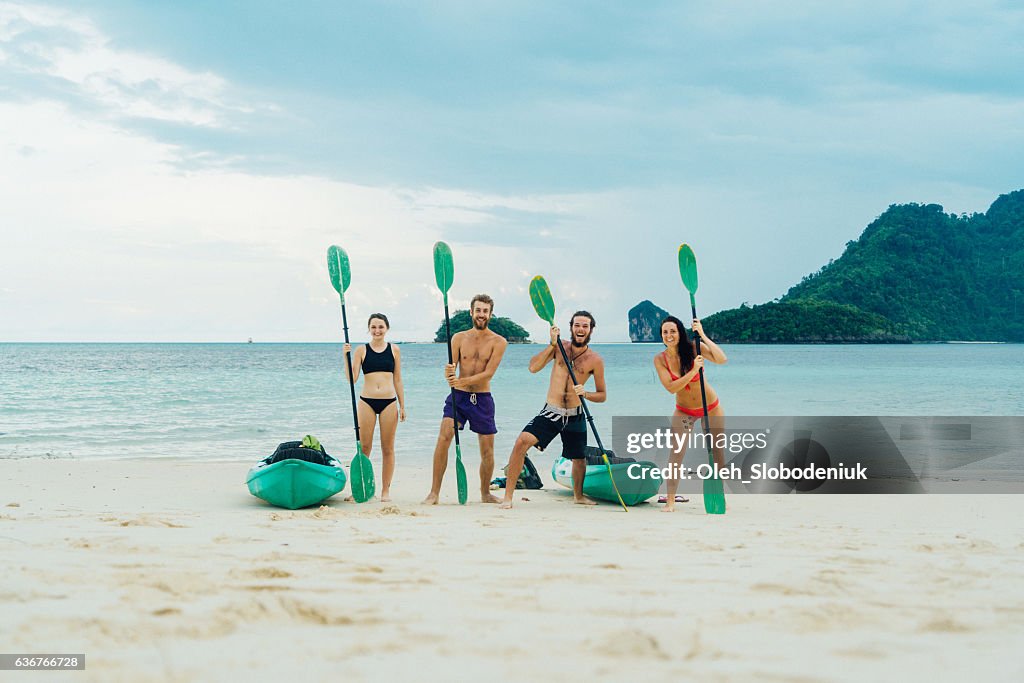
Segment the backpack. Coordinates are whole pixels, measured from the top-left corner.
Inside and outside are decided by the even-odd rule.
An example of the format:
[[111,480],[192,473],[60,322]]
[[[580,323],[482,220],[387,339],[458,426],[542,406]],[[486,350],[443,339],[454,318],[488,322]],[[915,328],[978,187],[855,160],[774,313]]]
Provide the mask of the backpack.
[[[515,488],[518,489],[529,489],[533,490],[543,488],[543,482],[536,468],[527,455],[526,457]],[[500,488],[506,488],[507,477],[502,477],[492,480],[491,484],[496,485]],[[507,464],[503,469],[507,473]]]
[[[588,466],[600,465],[604,465],[604,460],[601,455],[601,451],[597,447],[591,446],[585,446],[585,455]],[[610,464],[636,463],[637,459],[630,457],[617,457],[612,450],[605,450],[604,452],[607,456]]]
[[320,465],[339,467],[336,460],[326,452],[322,445],[313,437],[308,436],[301,441],[292,441],[280,443],[273,453],[263,460],[269,465],[283,460],[296,459]]

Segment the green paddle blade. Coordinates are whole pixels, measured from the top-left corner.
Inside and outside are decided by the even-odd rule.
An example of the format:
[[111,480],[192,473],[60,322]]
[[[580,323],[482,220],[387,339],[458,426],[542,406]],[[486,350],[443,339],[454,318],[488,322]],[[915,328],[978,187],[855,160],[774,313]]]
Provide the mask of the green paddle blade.
[[723,483],[719,477],[703,479],[703,494],[705,510],[707,514],[726,514],[726,504]]
[[529,289],[530,297],[534,308],[540,318],[553,325],[555,317],[555,307],[550,290],[544,278],[538,275],[533,278],[530,284]]
[[357,503],[363,503],[371,499],[375,492],[375,483],[372,465],[369,459],[362,453],[361,448],[357,448],[357,453],[353,458],[350,464],[350,473],[352,496]]
[[453,256],[450,248],[444,241],[438,241],[434,246],[433,254],[435,278],[437,285],[441,292],[446,294],[452,285],[454,276]]
[[696,261],[694,253],[691,247],[688,244],[684,243],[679,246],[678,257],[679,270],[684,285],[691,295],[695,294],[698,288],[698,279]]
[[456,449],[456,477],[458,496],[458,501],[460,505],[466,505],[468,494],[467,475],[461,457],[461,448],[457,444]]
[[331,281],[334,288],[342,297],[350,284],[351,278],[351,274],[349,260],[348,256],[344,249],[336,245],[331,245],[328,250],[328,267]]

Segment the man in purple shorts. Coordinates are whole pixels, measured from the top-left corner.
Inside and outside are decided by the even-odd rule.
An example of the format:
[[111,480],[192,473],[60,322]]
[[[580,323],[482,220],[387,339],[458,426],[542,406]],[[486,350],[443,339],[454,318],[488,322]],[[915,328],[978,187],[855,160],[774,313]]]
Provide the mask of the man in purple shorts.
[[[458,427],[461,431],[467,425],[478,435],[481,459],[480,470],[481,501],[485,503],[497,503],[502,502],[490,493],[489,487],[494,469],[495,404],[490,391],[490,381],[499,366],[507,345],[506,339],[487,328],[493,312],[493,300],[485,294],[478,294],[471,301],[470,312],[473,323],[472,329],[456,333],[451,340],[454,363],[445,366],[445,376],[448,383],[454,390],[455,406],[459,421]],[[440,430],[434,453],[432,487],[423,504],[437,504],[448,460],[448,454],[455,427],[452,408],[452,396],[450,392],[444,406]]]

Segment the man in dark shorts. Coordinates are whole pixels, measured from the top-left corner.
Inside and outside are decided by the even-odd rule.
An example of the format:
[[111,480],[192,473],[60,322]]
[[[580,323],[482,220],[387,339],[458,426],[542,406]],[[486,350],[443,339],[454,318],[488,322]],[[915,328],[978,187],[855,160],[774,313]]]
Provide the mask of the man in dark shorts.
[[[445,366],[445,379],[454,390],[455,406],[459,421],[458,428],[462,431],[468,422],[470,430],[478,435],[481,459],[479,472],[481,500],[486,503],[502,502],[490,493],[489,487],[494,469],[495,404],[490,391],[490,381],[499,366],[507,345],[506,339],[487,328],[493,312],[493,300],[485,294],[478,294],[471,300],[470,313],[473,323],[472,329],[456,333],[451,340],[454,363]],[[452,408],[451,391],[445,402],[440,430],[434,452],[432,486],[423,504],[437,504],[448,460],[448,454],[455,427]]]
[[[596,403],[604,402],[607,396],[602,358],[588,346],[596,322],[588,311],[578,311],[571,317],[571,342],[566,342],[559,339],[560,329],[556,326],[551,327],[551,343],[542,351],[531,358],[529,369],[533,374],[541,370],[554,359],[545,405],[539,413],[526,425],[516,441],[509,459],[507,482],[517,481],[527,452],[533,446],[543,451],[557,434],[561,437],[563,457],[572,461],[574,503],[593,506],[596,502],[582,494],[583,484],[586,471],[585,449],[587,442],[587,425],[580,398]],[[562,344],[579,384],[573,385],[564,360],[555,344]],[[507,510],[513,506],[514,488],[507,488],[501,507]],[[587,392],[583,386],[592,375],[595,381],[595,391]]]

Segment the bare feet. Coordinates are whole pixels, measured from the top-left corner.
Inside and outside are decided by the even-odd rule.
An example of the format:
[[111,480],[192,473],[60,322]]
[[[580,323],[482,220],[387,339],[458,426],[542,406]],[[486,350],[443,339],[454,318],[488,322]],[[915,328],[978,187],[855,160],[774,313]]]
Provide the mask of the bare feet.
[[664,507],[662,508],[661,512],[674,512],[674,502],[672,503],[666,503]]
[[382,492],[380,499],[381,502],[384,503],[391,502],[392,500],[389,492]]
[[511,500],[502,500],[500,505],[500,509],[511,509],[513,505],[513,501]]
[[502,502],[502,500],[495,496],[491,494],[487,493],[488,494],[483,494],[481,499],[483,503],[492,504],[497,504]]
[[[353,496],[349,495],[344,498],[344,502],[356,502]],[[391,500],[390,497],[382,497],[380,502],[388,502]],[[373,501],[378,500],[376,496],[366,500],[369,501]]]
[[439,494],[431,492],[422,502],[422,504],[427,505],[438,505]]
[[587,505],[592,506],[597,505],[596,501],[584,495],[578,498],[574,498],[574,503],[580,505]]

